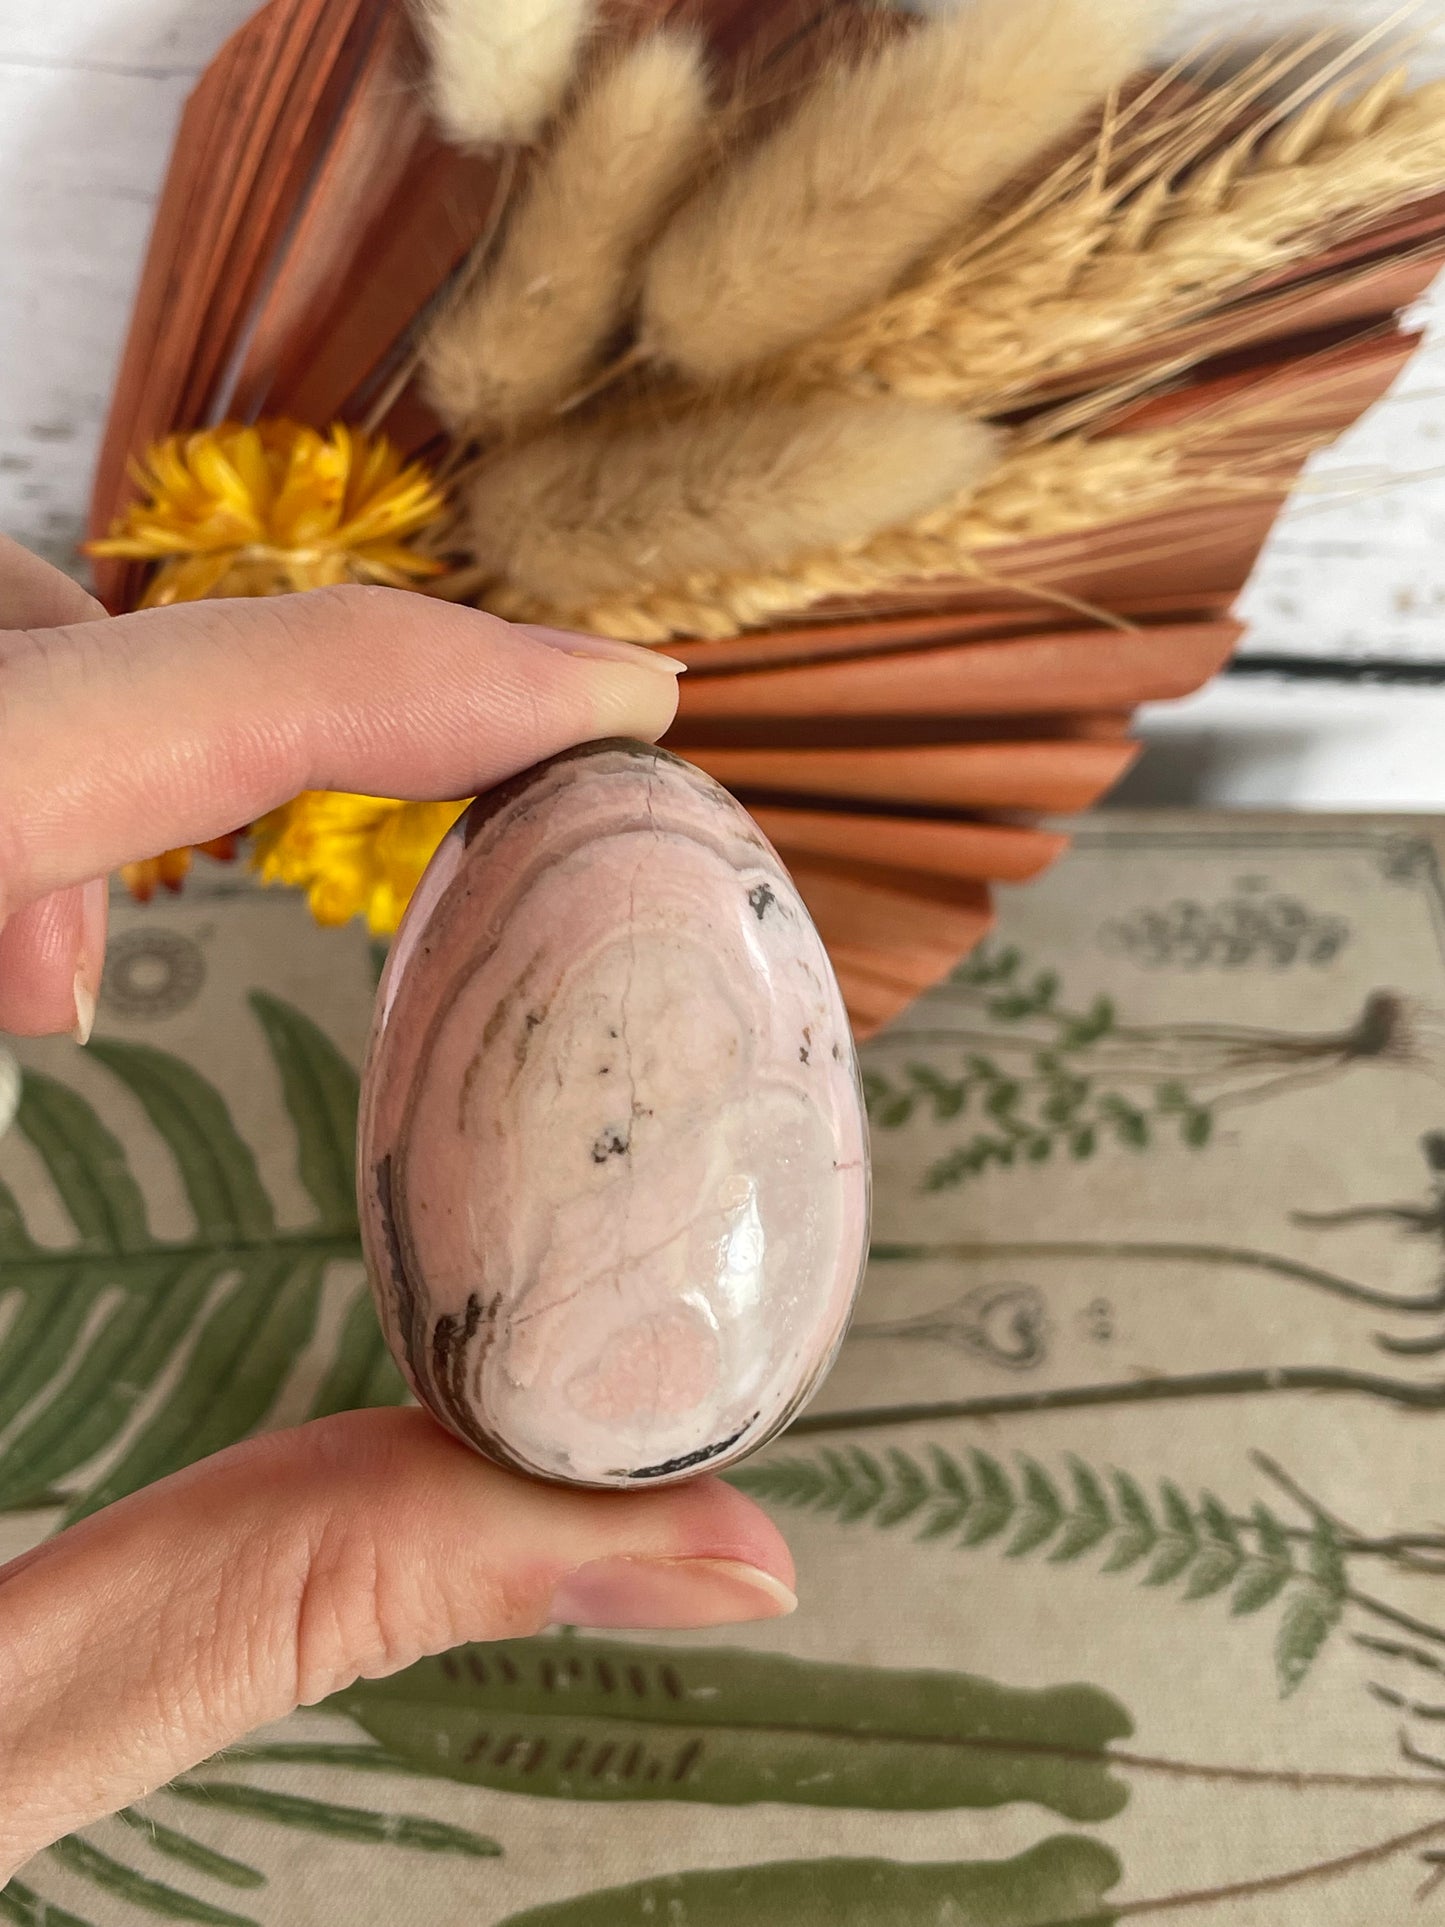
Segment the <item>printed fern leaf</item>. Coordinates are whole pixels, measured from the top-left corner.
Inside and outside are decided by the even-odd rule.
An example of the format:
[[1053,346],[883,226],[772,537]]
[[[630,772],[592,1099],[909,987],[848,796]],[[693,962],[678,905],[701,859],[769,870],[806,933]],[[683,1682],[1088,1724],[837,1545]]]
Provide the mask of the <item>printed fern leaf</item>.
[[[15,1127],[39,1160],[74,1231],[69,1243],[56,1247],[35,1238],[13,1193],[0,1185],[0,1308],[9,1313],[0,1350],[0,1512],[62,1494],[74,1519],[245,1435],[262,1425],[315,1332],[323,1285],[333,1266],[360,1261],[353,1179],[356,1071],[317,1026],[291,1007],[258,993],[252,999],[292,1122],[298,1178],[315,1207],[310,1224],[284,1228],[221,1093],[190,1064],[148,1045],[99,1039],[92,1056],[141,1109],[171,1160],[193,1224],[178,1240],[157,1237],[127,1151],[85,1095],[36,1071],[24,1079]],[[403,1395],[365,1293],[358,1292],[312,1415],[357,1405],[396,1403]],[[164,1401],[152,1400],[162,1378],[168,1380]]]
[[365,1844],[382,1844],[473,1858],[496,1858],[503,1852],[496,1840],[465,1828],[422,1816],[382,1812],[248,1785],[206,1780],[178,1780],[168,1790],[171,1795],[214,1811],[230,1811],[286,1827]]
[[996,1542],[1007,1558],[1021,1560],[1040,1554],[1061,1567],[1102,1553],[1102,1573],[1131,1573],[1146,1589],[1178,1588],[1183,1601],[1195,1602],[1228,1594],[1233,1615],[1249,1617],[1285,1595],[1285,1609],[1276,1644],[1276,1672],[1283,1695],[1300,1687],[1342,1616],[1348,1593],[1345,1549],[1327,1520],[1316,1520],[1303,1566],[1285,1526],[1261,1503],[1245,1522],[1235,1519],[1217,1497],[1207,1492],[1193,1505],[1173,1482],[1162,1480],[1152,1501],[1135,1478],[1117,1470],[1106,1479],[1078,1458],[1069,1459],[1067,1486],[1031,1457],[1019,1456],[1016,1472],[975,1446],[964,1458],[932,1445],[926,1461],[896,1448],[881,1457],[853,1448],[772,1458],[734,1472],[731,1482],[766,1504],[827,1515],[846,1525],[868,1520],[881,1530],[911,1523],[919,1540],[951,1540],[968,1549]]
[[[871,1121],[879,1131],[898,1131],[921,1120],[963,1128],[963,1138],[930,1164],[922,1186],[933,1193],[951,1191],[995,1171],[1025,1168],[1058,1159],[1089,1161],[1108,1148],[1138,1155],[1161,1145],[1177,1144],[1202,1152],[1215,1141],[1221,1108],[1238,1097],[1253,1069],[1238,1058],[1239,1040],[1222,1040],[1215,1046],[1186,1031],[1176,1036],[1125,1024],[1111,998],[1101,995],[1079,1008],[1068,1008],[1058,972],[1030,969],[1020,949],[984,947],[956,970],[944,994],[961,1016],[956,1052],[946,1064],[906,1060],[886,1071],[878,1061],[890,1044],[908,1046],[906,1027],[880,1042],[863,1083]],[[931,1041],[948,1048],[948,1007],[940,1003],[936,1011],[942,1030]]]

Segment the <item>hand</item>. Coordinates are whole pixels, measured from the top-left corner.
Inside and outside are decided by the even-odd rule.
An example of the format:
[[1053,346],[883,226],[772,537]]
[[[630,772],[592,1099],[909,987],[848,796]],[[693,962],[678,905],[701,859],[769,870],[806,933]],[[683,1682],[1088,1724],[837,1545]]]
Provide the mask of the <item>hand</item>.
[[[707,1480],[646,1495],[586,1495],[530,1484],[485,1464],[416,1410],[352,1413],[236,1446],[102,1512],[0,1570],[0,1883],[48,1843],[152,1790],[247,1732],[363,1677],[378,1677],[464,1641],[526,1635],[557,1621],[599,1628],[693,1627],[777,1616],[793,1606],[790,1556],[767,1518],[728,1486]],[[105,875],[122,862],[221,835],[310,787],[419,798],[467,796],[576,743],[615,733],[654,740],[670,724],[677,697],[669,667],[623,645],[521,631],[485,616],[393,591],[351,588],[265,601],[207,603],[111,619],[67,579],[0,539],[0,1027],[32,1034],[87,1029],[100,979],[105,939]]]

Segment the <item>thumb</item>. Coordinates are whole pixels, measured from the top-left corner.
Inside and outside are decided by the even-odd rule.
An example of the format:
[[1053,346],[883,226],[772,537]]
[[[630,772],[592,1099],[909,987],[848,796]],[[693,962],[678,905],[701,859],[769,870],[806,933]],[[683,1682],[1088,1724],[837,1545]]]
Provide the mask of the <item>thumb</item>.
[[584,1494],[525,1482],[481,1461],[416,1410],[349,1413],[235,1447],[100,1513],[0,1571],[0,1885],[37,1850],[152,1790],[252,1730],[364,1677],[380,1677],[463,1642],[531,1634],[554,1622],[613,1628],[693,1627],[774,1617],[793,1609],[792,1563],[775,1529],[747,1499],[712,1480],[641,1495]]

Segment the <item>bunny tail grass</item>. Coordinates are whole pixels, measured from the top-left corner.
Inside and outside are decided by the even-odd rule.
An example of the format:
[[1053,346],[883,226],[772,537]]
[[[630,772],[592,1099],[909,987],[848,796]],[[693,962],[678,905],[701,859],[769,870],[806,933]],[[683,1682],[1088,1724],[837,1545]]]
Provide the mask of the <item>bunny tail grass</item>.
[[[1041,445],[1016,444],[964,491],[910,518],[898,514],[870,538],[794,552],[785,564],[745,571],[734,567],[657,577],[650,586],[590,599],[506,591],[485,597],[485,606],[512,620],[540,622],[649,644],[682,637],[720,640],[806,612],[824,601],[882,596],[931,581],[991,580],[999,555],[1006,558],[997,580],[1029,593],[1031,585],[1007,563],[1018,545],[1133,523],[1184,507],[1283,498],[1290,488],[1286,468],[1329,439],[1330,431],[1292,430],[1271,418],[1277,404],[1238,404],[1207,424],[1098,439],[1072,436]],[[1263,434],[1262,448],[1250,452],[1250,431]],[[1041,600],[1066,599],[1041,589]]]
[[593,0],[414,0],[419,28],[429,57],[432,107],[439,125],[449,141],[464,146],[531,141],[560,103],[575,71],[581,41],[592,16]]
[[638,256],[688,182],[710,141],[708,81],[701,42],[684,32],[661,32],[621,52],[594,79],[536,171],[490,275],[437,322],[422,351],[427,399],[454,433],[510,429],[562,402],[590,372],[620,326],[635,284]]
[[668,421],[565,425],[484,465],[466,497],[460,533],[477,564],[512,591],[553,606],[578,607],[649,585],[701,574],[775,569],[801,554],[853,544],[962,494],[984,478],[997,460],[999,436],[954,412],[911,404],[819,397],[808,401],[719,408]]
[[864,61],[841,61],[823,74],[780,130],[687,202],[664,233],[646,272],[640,333],[649,352],[698,382],[716,383],[791,348],[884,297],[904,272],[1128,76],[1146,49],[1160,10],[1158,0],[971,0],[971,5],[882,44]]

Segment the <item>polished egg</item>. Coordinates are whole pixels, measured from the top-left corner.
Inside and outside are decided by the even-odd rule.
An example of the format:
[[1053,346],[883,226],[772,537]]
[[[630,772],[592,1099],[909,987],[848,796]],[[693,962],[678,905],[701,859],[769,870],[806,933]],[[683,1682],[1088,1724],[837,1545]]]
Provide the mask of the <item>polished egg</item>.
[[615,741],[564,754],[479,800],[444,842],[413,900],[386,967],[363,1083],[359,1176],[368,1267],[389,1341],[416,1395],[457,1435],[499,1462],[551,1480],[592,1487],[646,1487],[729,1466],[777,1434],[815,1391],[841,1343],[866,1260],[869,1188],[867,1135],[851,1030],[825,949],[779,858],[741,807],[704,773],[652,746]]

